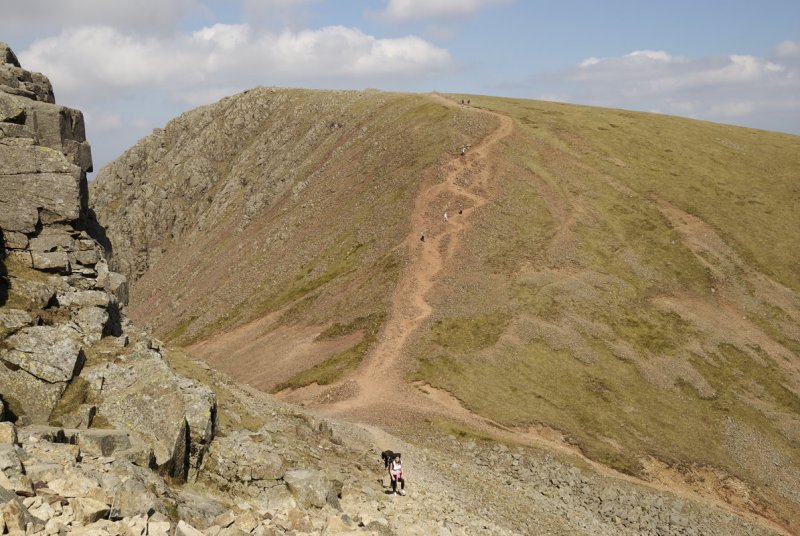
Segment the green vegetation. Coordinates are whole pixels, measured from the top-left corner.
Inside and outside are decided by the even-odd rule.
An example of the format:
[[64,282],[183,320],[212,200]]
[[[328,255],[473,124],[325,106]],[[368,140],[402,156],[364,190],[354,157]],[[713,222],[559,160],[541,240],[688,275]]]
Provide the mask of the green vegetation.
[[78,375],[67,386],[62,396],[59,400],[50,417],[50,424],[54,426],[64,426],[61,420],[64,415],[73,414],[77,412],[80,406],[88,401],[90,390],[90,383]]
[[[800,199],[797,195],[796,169],[800,169],[800,137],[656,115],[560,104],[469,96],[473,104],[507,114],[515,120],[515,134],[503,143],[496,198],[487,207],[459,258],[459,267],[433,294],[434,317],[422,330],[412,351],[419,365],[412,378],[449,391],[472,410],[508,427],[538,423],[560,430],[589,457],[625,472],[639,475],[642,456],[653,456],[674,464],[699,463],[722,468],[766,493],[771,467],[741,466],[727,442],[727,422],[743,426],[764,438],[764,449],[800,465],[795,441],[777,426],[772,412],[800,417],[799,379],[780,365],[786,358],[753,343],[753,334],[743,333],[741,321],[797,358],[800,348],[795,328],[800,312],[788,303],[800,303],[799,243],[791,229],[800,229]],[[790,300],[770,301],[778,285]]]
[[443,348],[459,351],[476,351],[495,345],[507,324],[508,318],[503,315],[481,315],[476,317],[458,318],[449,318],[435,321],[430,331],[432,342]]
[[348,349],[334,355],[313,367],[303,371],[275,387],[272,391],[277,392],[287,388],[295,389],[315,383],[322,385],[328,385],[340,379],[348,372],[356,368],[374,345],[381,328],[385,321],[385,314],[373,314],[366,317],[359,317],[347,325],[335,324],[327,329],[318,336],[318,340],[328,340],[353,333],[358,331],[363,332],[363,337],[359,343]]

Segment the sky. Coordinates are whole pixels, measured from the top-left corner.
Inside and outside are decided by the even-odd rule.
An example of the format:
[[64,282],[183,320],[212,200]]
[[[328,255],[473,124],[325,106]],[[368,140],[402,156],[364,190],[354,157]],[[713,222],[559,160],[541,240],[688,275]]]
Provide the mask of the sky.
[[375,88],[394,91],[467,93],[547,100],[647,111],[800,134],[800,0],[369,0],[43,0],[0,0],[0,40],[12,46],[24,68],[46,74],[54,85],[57,103],[83,110],[96,170],[179,113],[258,85],[336,89]]

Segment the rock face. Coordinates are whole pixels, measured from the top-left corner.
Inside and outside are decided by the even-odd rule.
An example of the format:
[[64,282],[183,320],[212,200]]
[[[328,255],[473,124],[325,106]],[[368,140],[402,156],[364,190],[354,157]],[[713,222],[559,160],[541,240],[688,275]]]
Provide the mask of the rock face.
[[[86,172],[93,168],[81,112],[56,105],[52,87],[45,76],[24,70],[9,47],[0,43],[0,181],[0,226],[2,269],[0,273],[0,387],[5,417],[25,425],[68,424],[86,428],[96,423],[119,430],[102,434],[100,440],[87,431],[72,437],[86,451],[105,455],[117,451],[129,452],[126,457],[148,466],[151,462],[164,473],[183,481],[198,469],[216,428],[216,400],[210,390],[174,373],[166,364],[159,344],[125,323],[121,311],[127,303],[127,284],[124,277],[108,270],[104,249],[89,235]],[[83,504],[85,521],[95,516],[93,503]],[[127,346],[130,339],[136,337],[138,344]]]
[[[5,231],[30,235],[36,232],[38,225],[67,224],[79,224],[86,219],[87,207],[87,186],[85,173],[92,170],[90,145],[86,142],[83,116],[80,111],[56,105],[51,83],[44,75],[27,71],[21,68],[13,52],[3,43],[3,62],[0,66],[0,186],[0,227]],[[13,236],[18,242],[23,237]]]

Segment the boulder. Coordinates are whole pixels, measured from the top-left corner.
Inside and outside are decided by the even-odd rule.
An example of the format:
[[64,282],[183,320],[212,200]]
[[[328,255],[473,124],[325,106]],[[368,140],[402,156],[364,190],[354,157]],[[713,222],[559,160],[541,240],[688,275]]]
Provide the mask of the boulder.
[[9,490],[13,491],[18,495],[22,495],[29,496],[33,494],[32,486],[30,480],[25,473],[18,451],[14,444],[0,444],[0,485]]
[[176,529],[175,536],[203,536],[203,533],[182,520],[179,520]]
[[340,516],[330,516],[322,533],[324,535],[340,535],[359,534],[361,531],[357,531],[357,527],[351,525]]
[[27,311],[19,309],[9,309],[0,310],[0,337],[5,337],[23,327],[31,325],[33,322],[33,316]]
[[146,517],[159,510],[159,502],[156,496],[151,492],[140,482],[134,478],[130,478],[115,488],[110,514],[110,519],[119,519],[143,515]]
[[224,437],[218,437],[212,443],[202,467],[201,478],[218,483],[239,484],[245,488],[253,486],[252,493],[259,493],[259,488],[270,487],[284,475],[284,463],[280,456],[274,452],[270,443],[263,440],[263,436],[246,432],[236,431]]
[[85,497],[98,491],[100,487],[100,483],[97,479],[75,471],[72,470],[64,472],[63,477],[51,480],[47,483],[47,487],[53,492],[63,497],[72,498]]
[[67,252],[56,251],[54,252],[31,252],[33,268],[38,270],[66,274],[71,273],[71,266]]
[[69,381],[78,371],[83,362],[82,348],[78,340],[78,332],[70,326],[61,324],[57,326],[37,326],[24,328],[7,339],[6,344],[11,349],[0,353],[0,359],[21,368],[37,378],[52,383]]
[[126,450],[131,448],[131,444],[129,436],[127,432],[120,430],[98,429],[76,430],[76,442],[83,453],[99,456],[108,456],[116,452]]
[[330,485],[329,481],[322,472],[316,470],[302,469],[286,471],[283,478],[287,487],[300,506],[309,507],[321,508],[325,506]]
[[148,536],[170,536],[171,528],[171,523],[168,521],[149,521],[147,525],[147,532]]
[[91,149],[85,138],[85,128],[83,114],[77,110],[49,103],[30,100],[26,100],[22,103],[25,108],[25,124],[36,131],[39,144],[63,153],[71,163],[78,167],[81,172],[87,172],[92,171]]
[[218,501],[210,497],[183,490],[180,495],[177,509],[179,518],[185,521],[194,527],[204,530],[215,524],[214,519],[223,514],[226,510],[224,506]]
[[0,486],[0,526],[4,523],[9,531],[18,530],[25,531],[26,527],[29,523],[44,524],[31,515],[27,509],[18,498],[15,493]]
[[63,154],[55,150],[37,145],[35,139],[25,138],[0,138],[0,175],[7,174],[57,173],[74,174],[78,171],[75,165],[69,162]]
[[7,422],[0,422],[0,444],[13,445],[18,443],[17,433],[16,428],[13,423]]
[[128,449],[116,452],[115,454],[118,458],[127,460],[135,465],[139,466],[139,467],[151,469],[156,467],[156,462],[154,453],[152,447],[140,442],[134,442],[133,446]]
[[[43,309],[50,305],[55,303],[56,287],[54,283],[48,283],[30,280],[23,280],[15,279],[12,282],[9,294],[9,299],[19,304],[18,307],[24,308],[30,310]],[[30,266],[30,252],[23,253],[28,256]]]
[[99,262],[100,256],[98,252],[92,248],[88,250],[79,250],[74,253],[74,261],[79,264],[85,266],[94,266]]
[[24,124],[25,120],[26,112],[25,108],[22,104],[22,99],[1,91],[0,92],[0,122],[15,124],[17,125]]
[[39,225],[48,225],[56,223],[70,223],[77,222],[83,216],[84,206],[81,177],[73,174],[53,173],[36,173],[32,174],[0,174],[0,228],[23,233],[34,233]]
[[29,240],[27,235],[18,232],[10,231],[4,231],[3,236],[6,249],[19,250],[23,250],[29,247]]
[[161,472],[177,478],[186,479],[190,468],[198,465],[216,429],[216,402],[213,393],[207,388],[174,373],[157,352],[150,350],[133,354],[132,363],[125,367],[109,366],[97,371],[92,371],[91,378],[102,375],[102,401],[97,410],[115,426],[129,430],[140,441],[153,446],[156,462]]
[[97,284],[102,288],[109,292],[117,298],[117,302],[122,306],[128,305],[128,283],[126,277],[118,273],[109,271],[106,262],[101,260],[96,266],[97,272]]
[[0,444],[0,470],[9,478],[24,474],[24,470],[15,446],[12,444]]
[[0,391],[13,414],[19,419],[18,424],[46,423],[50,417],[66,387],[66,382],[51,383],[42,380],[20,368],[13,370],[6,369],[0,358]]
[[88,404],[84,403],[79,405],[77,410],[73,412],[64,414],[60,416],[61,423],[65,428],[76,429],[85,429],[90,427],[96,414],[97,407],[93,404]]
[[57,295],[57,299],[60,306],[65,307],[95,307],[108,308],[111,298],[107,292],[96,290],[85,290],[79,291],[71,290],[66,292],[62,292]]
[[125,529],[124,534],[131,536],[145,536],[147,532],[147,515],[138,515],[124,518],[119,522]]
[[108,516],[110,510],[108,505],[104,503],[94,499],[86,497],[77,497],[70,502],[76,521],[84,525],[90,524]]
[[72,316],[73,321],[77,324],[85,342],[91,344],[99,341],[103,337],[110,317],[108,312],[102,308],[98,307],[84,307],[74,312]]
[[0,42],[0,64],[9,64],[20,68],[20,64],[14,52],[6,43]]
[[31,239],[29,249],[33,252],[41,252],[68,251],[74,248],[74,240],[71,234],[65,230],[61,229],[51,229],[45,228],[39,235]]

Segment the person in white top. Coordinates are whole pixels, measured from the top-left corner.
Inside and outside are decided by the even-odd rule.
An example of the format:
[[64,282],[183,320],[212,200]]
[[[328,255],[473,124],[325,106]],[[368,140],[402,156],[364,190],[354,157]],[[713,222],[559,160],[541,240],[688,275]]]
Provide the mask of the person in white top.
[[399,495],[405,495],[404,486],[405,488],[405,482],[403,476],[401,457],[399,453],[396,453],[394,458],[389,466],[389,471],[391,479],[392,493],[394,494],[398,494],[397,487],[397,483],[400,482],[401,489],[400,487]]

